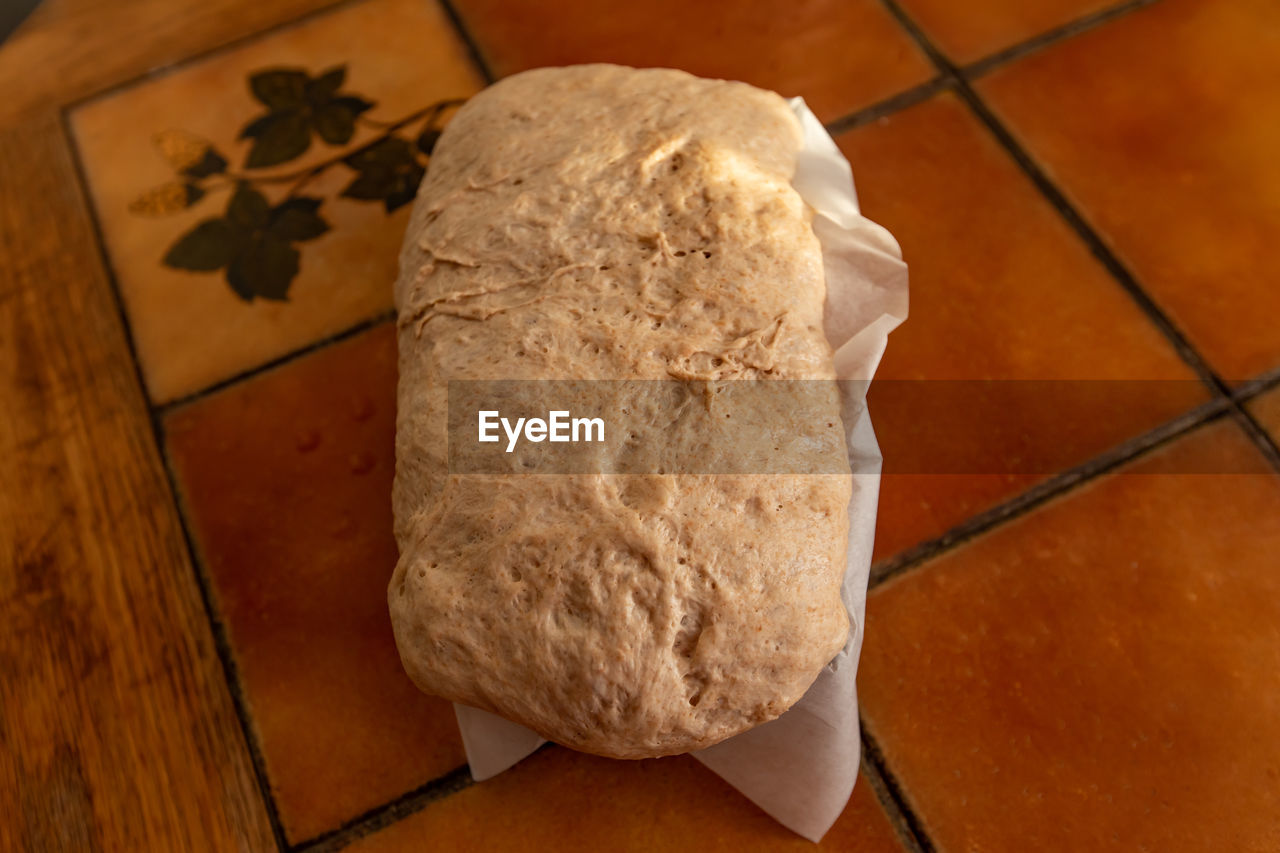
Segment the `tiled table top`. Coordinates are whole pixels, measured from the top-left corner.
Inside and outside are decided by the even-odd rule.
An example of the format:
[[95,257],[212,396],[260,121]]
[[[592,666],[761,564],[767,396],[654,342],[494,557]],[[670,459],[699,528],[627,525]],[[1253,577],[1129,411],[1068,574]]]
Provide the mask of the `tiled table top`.
[[[1280,850],[1280,333],[1275,238],[1280,232],[1280,12],[1267,0],[1055,0],[1051,2],[900,0],[613,5],[477,0],[359,0],[252,4],[218,0],[220,10],[266,30],[234,42],[225,21],[203,42],[186,34],[175,65],[106,89],[75,75],[55,102],[63,121],[11,120],[69,141],[77,169],[53,169],[56,199],[86,199],[98,235],[89,287],[112,288],[127,337],[107,335],[87,363],[136,364],[139,391],[117,403],[160,466],[171,494],[134,511],[180,518],[191,562],[171,567],[208,610],[173,626],[206,646],[216,694],[235,711],[264,819],[281,849],[806,849],[812,845],[787,832],[689,757],[617,763],[550,746],[493,781],[472,782],[448,703],[418,693],[400,669],[385,608],[385,582],[395,559],[390,510],[396,370],[390,287],[413,190],[454,107],[489,81],[537,65],[598,61],[675,66],[806,96],[853,164],[864,211],[896,234],[912,271],[911,319],[893,335],[871,402],[886,461],[859,691],[868,738],[862,778],[847,809],[820,847],[844,850]],[[41,10],[0,54],[27,56],[101,13],[82,8]],[[15,409],[19,429],[0,431],[0,458],[79,427],[73,394],[58,421]],[[89,839],[190,837],[191,815],[165,813],[179,831],[111,829],[105,793],[87,821]],[[0,399],[25,400],[48,342],[15,335],[15,364]],[[44,262],[0,289],[0,330],[25,328],[23,288],[61,268]],[[51,599],[0,573],[0,613],[38,613]],[[119,482],[119,473],[76,456],[65,475],[91,491]],[[37,203],[0,190],[0,213],[15,236]],[[209,767],[163,758],[155,771],[178,785]],[[1041,390],[1014,407],[994,389],[1007,379]],[[17,543],[21,566],[34,565],[47,532]],[[894,388],[937,382],[937,396],[895,397]],[[966,470],[931,471],[936,453],[969,461]],[[196,28],[206,13],[184,3],[169,7]],[[17,839],[43,824],[23,804]],[[22,695],[0,690],[0,717]],[[103,687],[128,703],[129,682]]]

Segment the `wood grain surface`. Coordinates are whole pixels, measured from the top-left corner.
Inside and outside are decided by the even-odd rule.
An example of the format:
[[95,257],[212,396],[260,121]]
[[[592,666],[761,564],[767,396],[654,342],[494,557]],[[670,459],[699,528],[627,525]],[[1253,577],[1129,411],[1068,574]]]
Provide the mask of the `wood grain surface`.
[[308,12],[332,6],[343,0],[45,0],[0,48],[0,124],[9,123],[28,112],[66,104],[243,37],[291,21]]
[[0,850],[273,850],[274,839],[215,649],[153,437],[146,408],[95,241],[62,126],[49,114],[0,133],[0,536]]

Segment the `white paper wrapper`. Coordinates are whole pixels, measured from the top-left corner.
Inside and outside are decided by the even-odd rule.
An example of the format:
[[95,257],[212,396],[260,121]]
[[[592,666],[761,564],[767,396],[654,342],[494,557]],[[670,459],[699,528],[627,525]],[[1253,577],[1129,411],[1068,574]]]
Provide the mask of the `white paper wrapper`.
[[[856,667],[863,637],[863,620],[876,517],[881,457],[865,404],[866,381],[873,377],[890,333],[907,315],[907,274],[897,243],[887,231],[861,216],[849,164],[803,100],[798,97],[789,101],[805,132],[792,185],[815,211],[814,228],[822,246],[827,288],[825,331],[834,351],[837,374],[845,383],[843,418],[855,480],[849,509],[850,537],[842,595],[853,625],[845,649],[826,667],[802,699],[777,719],[692,755],[781,823],[811,841],[819,841],[843,811],[856,781],[861,754],[855,683]],[[482,781],[521,761],[545,742],[531,730],[485,711],[454,704],[472,776]]]

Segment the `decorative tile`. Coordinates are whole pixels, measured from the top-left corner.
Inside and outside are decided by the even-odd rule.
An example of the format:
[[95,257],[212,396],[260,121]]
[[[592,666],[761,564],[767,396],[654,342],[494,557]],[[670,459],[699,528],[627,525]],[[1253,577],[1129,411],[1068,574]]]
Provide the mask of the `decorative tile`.
[[92,102],[72,113],[71,122],[150,395],[158,403],[178,398],[304,346],[390,308],[398,251],[416,179],[421,177],[433,133],[452,113],[441,105],[473,93],[482,83],[447,18],[433,0],[367,0],[323,15]]
[[1214,367],[1226,380],[1239,381],[1280,365],[1280,289],[1275,286],[1280,267],[1274,239],[1280,224],[1280,158],[1280,58],[1275,34],[1280,31],[1280,6],[1268,0],[1164,0],[1003,68],[978,83],[981,92]]
[[494,74],[504,76],[534,67],[596,62],[680,68],[701,76],[742,80],[789,96],[802,95],[821,119],[829,121],[934,77],[933,67],[878,0],[821,0],[800,4],[771,0],[715,0],[694,5],[676,0],[610,4],[607,15],[591,0],[566,0],[552,4],[529,3],[522,0],[456,0],[454,5]]
[[613,761],[557,748],[544,749],[507,772],[426,806],[423,810],[350,846],[353,853],[384,853],[418,851],[447,838],[450,848],[472,850],[655,851],[856,850],[865,853],[900,853],[903,849],[867,781],[859,779],[849,805],[819,846],[785,830],[726,783],[688,756],[640,761]]
[[392,324],[386,324],[175,410],[164,422],[168,451],[179,482],[181,500],[230,643],[281,818],[291,842],[313,837],[465,763],[450,704],[421,694],[403,673],[391,633],[385,588],[397,558],[389,499],[394,468],[396,348]]
[[[1202,402],[1208,395],[1149,321],[958,99],[947,93],[841,136],[838,141],[852,163],[864,212],[897,236],[911,271],[911,304],[909,320],[891,335],[887,353],[871,389],[871,406],[888,471],[883,481],[875,554],[883,558],[934,536],[1016,494],[1059,469],[1073,466]],[[967,461],[968,471],[937,474],[929,459],[939,457]],[[985,392],[970,380],[998,380]],[[1013,389],[1019,406],[1002,405]]]
[[1280,844],[1280,572],[1280,479],[1230,419],[1222,419],[872,591],[859,684],[864,718],[938,850],[1273,850]]
[[970,63],[1082,17],[1119,5],[1121,0],[1038,0],[1028,3],[1021,0],[981,0],[975,3],[958,4],[947,0],[899,0],[901,5],[939,49],[954,61],[963,64]]

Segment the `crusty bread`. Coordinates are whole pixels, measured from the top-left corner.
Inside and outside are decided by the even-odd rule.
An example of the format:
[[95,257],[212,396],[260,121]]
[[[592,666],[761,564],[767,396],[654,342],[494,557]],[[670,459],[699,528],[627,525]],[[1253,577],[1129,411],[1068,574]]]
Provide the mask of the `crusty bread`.
[[400,557],[387,594],[404,668],[422,690],[503,715],[559,743],[606,756],[636,758],[698,750],[771,719],[795,703],[846,641],[849,625],[840,595],[847,543],[850,481],[842,443],[829,440],[838,405],[794,429],[813,432],[814,452],[839,455],[840,475],[520,475],[450,474],[446,439],[447,379],[833,379],[832,356],[822,333],[823,261],[807,208],[789,183],[802,137],[798,123],[781,97],[743,84],[699,79],[681,72],[595,65],[525,72],[490,87],[461,109],[438,143],[405,239],[396,296],[399,318],[400,379],[394,506]]

